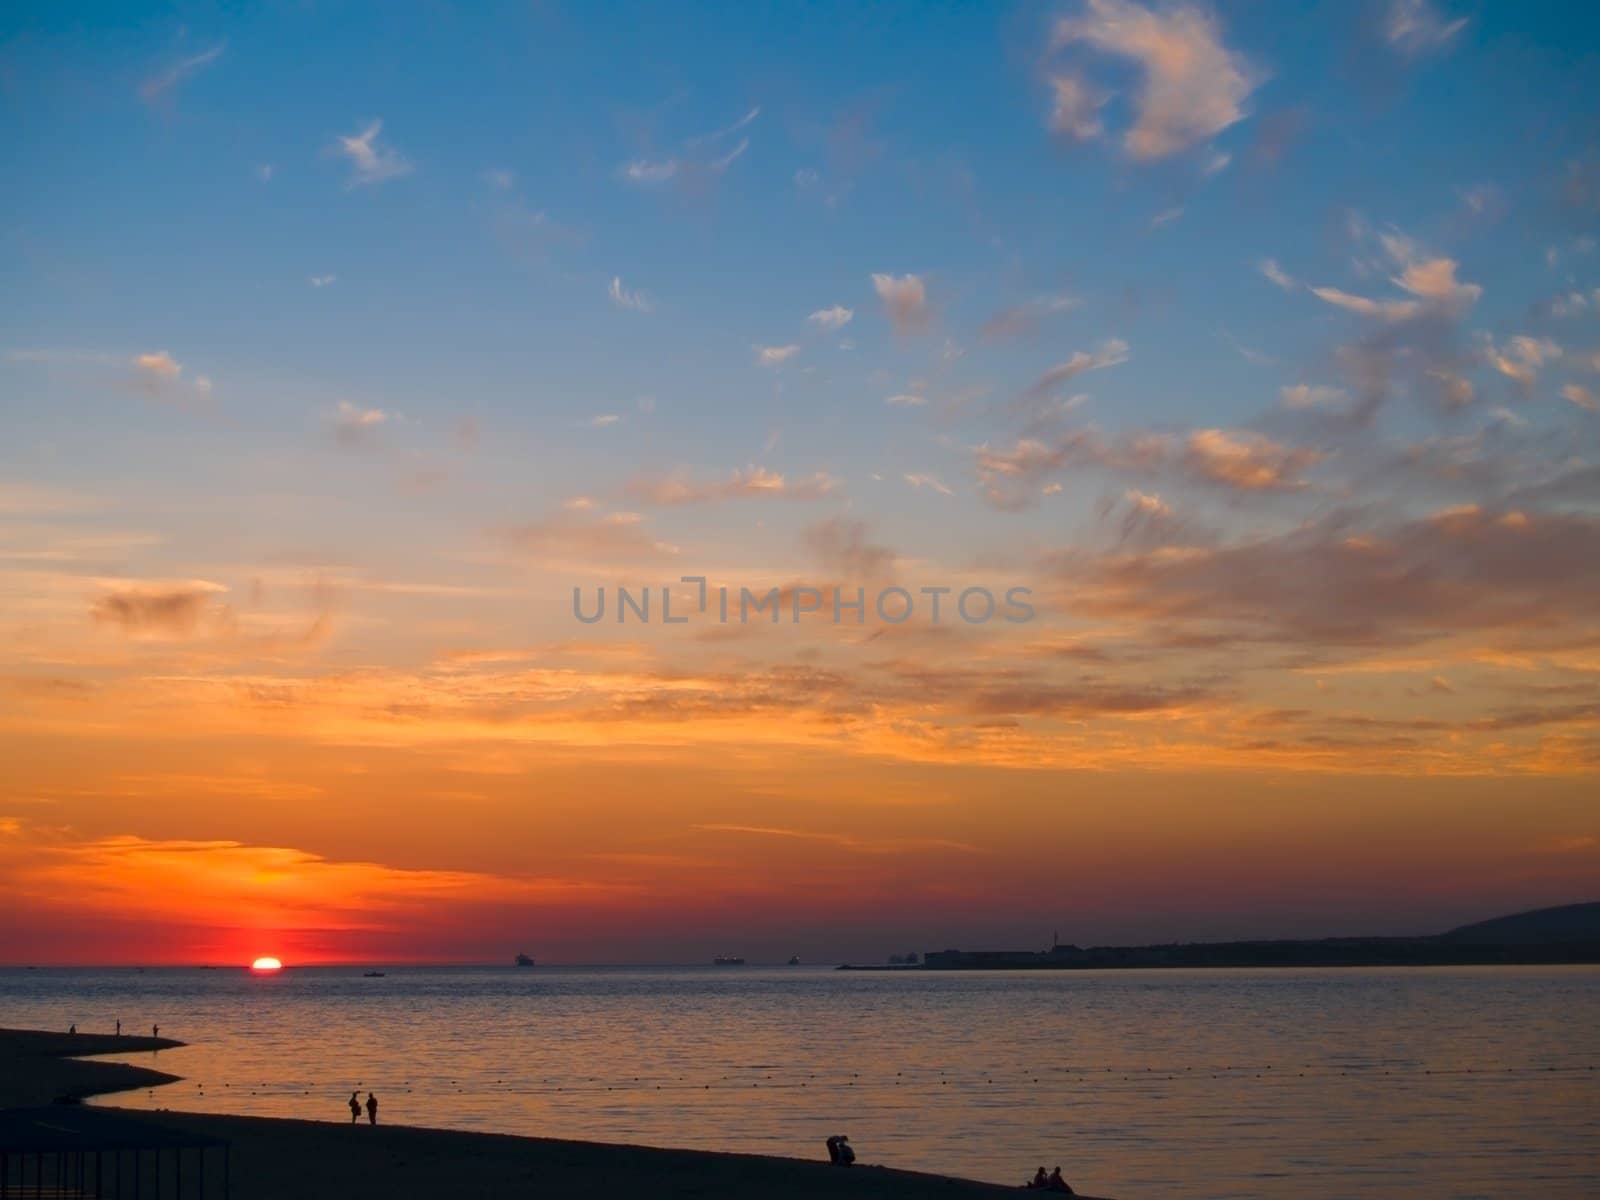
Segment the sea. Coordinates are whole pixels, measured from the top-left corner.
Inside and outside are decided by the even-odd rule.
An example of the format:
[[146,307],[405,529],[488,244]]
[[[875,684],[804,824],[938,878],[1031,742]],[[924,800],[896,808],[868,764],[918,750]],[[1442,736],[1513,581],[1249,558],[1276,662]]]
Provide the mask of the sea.
[[382,1122],[822,1159],[828,1135],[847,1134],[861,1161],[1015,1184],[1056,1165],[1079,1191],[1122,1199],[1600,1196],[1600,967],[981,972],[839,971],[820,967],[505,968],[290,968],[270,977],[236,969],[0,969],[0,1026],[148,1032],[154,1024],[187,1047],[120,1058],[183,1076],[182,1082],[105,1099],[118,1105],[347,1121],[349,1092],[377,1093]]

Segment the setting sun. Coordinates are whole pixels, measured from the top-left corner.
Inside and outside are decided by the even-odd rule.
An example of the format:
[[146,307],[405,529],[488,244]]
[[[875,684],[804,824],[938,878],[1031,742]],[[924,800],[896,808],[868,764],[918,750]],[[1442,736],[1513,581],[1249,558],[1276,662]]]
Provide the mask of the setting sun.
[[270,973],[280,971],[282,964],[279,959],[274,957],[259,957],[251,965],[251,969],[256,972]]

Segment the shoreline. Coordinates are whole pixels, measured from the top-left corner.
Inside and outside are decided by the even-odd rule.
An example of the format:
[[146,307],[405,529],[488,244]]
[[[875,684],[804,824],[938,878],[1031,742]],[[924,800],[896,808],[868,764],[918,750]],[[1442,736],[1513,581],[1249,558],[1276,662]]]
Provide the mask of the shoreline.
[[[576,1197],[645,1194],[655,1197],[767,1197],[782,1200],[827,1196],[831,1200],[914,1197],[980,1198],[1014,1194],[1018,1187],[868,1165],[841,1170],[826,1163],[820,1143],[813,1159],[676,1149],[420,1127],[159,1110],[152,1112],[105,1107],[131,1119],[224,1139],[232,1145],[232,1195],[240,1200],[263,1200],[290,1195],[316,1200],[374,1193],[392,1197],[539,1195]],[[176,1082],[180,1077],[146,1067],[86,1061],[75,1056],[150,1052],[184,1045],[171,1039],[0,1029],[0,1108],[30,1107]]]
[[129,1035],[82,1033],[72,1034],[49,1031],[0,1028],[0,1109],[77,1102],[88,1098],[177,1082],[182,1077],[151,1068],[120,1063],[86,1061],[85,1056],[155,1052],[182,1047],[185,1043],[171,1039]]

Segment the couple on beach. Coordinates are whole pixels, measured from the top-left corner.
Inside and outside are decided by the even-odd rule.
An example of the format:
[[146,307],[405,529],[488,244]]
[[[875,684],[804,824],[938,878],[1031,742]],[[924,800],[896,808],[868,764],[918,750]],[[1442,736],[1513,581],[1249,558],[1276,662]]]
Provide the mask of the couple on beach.
[[[348,1105],[351,1112],[352,1125],[359,1122],[362,1105],[359,1099],[359,1089],[352,1092]],[[378,1103],[373,1093],[369,1091],[365,1104],[370,1124],[376,1126]]]
[[1028,1190],[1038,1190],[1054,1192],[1069,1195],[1076,1194],[1064,1179],[1059,1165],[1047,1176],[1044,1168],[1040,1165],[1033,1179],[1023,1186]]

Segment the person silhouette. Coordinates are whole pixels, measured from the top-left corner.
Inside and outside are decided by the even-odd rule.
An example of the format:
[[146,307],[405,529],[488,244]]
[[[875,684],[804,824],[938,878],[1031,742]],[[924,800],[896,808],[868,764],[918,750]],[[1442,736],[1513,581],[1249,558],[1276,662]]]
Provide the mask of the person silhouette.
[[159,1024],[152,1024],[152,1038],[159,1038]]
[[69,1035],[76,1035],[76,1026],[74,1022],[69,1028]]
[[351,1114],[352,1123],[358,1123],[360,1114],[361,1106],[357,1090],[353,1091],[348,1103]]
[[370,1090],[366,1102],[366,1108],[369,1119],[369,1124],[375,1126],[377,1121],[378,1103],[374,1094]]
[[116,1021],[116,1036],[120,1036],[122,1023],[121,1023],[120,1019]]
[[1066,1183],[1061,1173],[1061,1167],[1055,1166],[1048,1179],[1048,1190],[1067,1195],[1077,1195],[1070,1185]]
[[1038,1168],[1034,1177],[1029,1182],[1026,1187],[1030,1189],[1043,1190],[1047,1189],[1049,1185],[1048,1178],[1045,1168],[1041,1164]]

